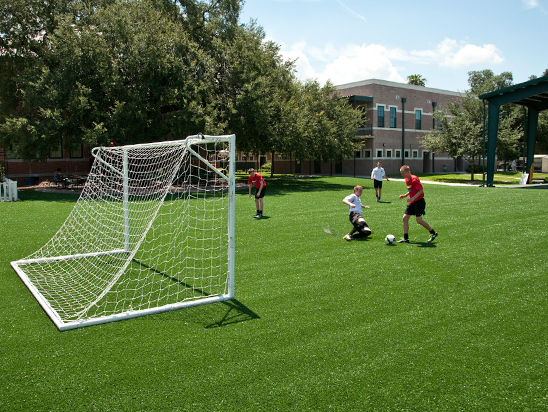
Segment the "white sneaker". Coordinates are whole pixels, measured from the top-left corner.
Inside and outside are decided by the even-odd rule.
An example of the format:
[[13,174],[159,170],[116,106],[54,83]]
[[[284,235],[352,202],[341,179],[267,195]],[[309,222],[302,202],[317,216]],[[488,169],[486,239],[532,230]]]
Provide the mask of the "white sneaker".
[[351,241],[352,239],[350,235],[348,234],[346,234],[343,238],[344,240]]

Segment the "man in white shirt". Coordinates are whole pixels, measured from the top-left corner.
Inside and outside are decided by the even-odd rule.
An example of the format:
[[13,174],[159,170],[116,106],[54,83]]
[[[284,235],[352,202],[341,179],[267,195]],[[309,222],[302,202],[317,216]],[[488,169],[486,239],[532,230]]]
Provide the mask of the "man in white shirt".
[[385,171],[382,167],[381,161],[377,162],[377,167],[375,167],[372,171],[371,175],[371,179],[374,180],[374,185],[377,201],[377,202],[381,202],[381,195],[383,179],[384,177],[388,182],[389,180],[386,175]]
[[[353,239],[365,237],[370,235],[371,231],[362,215],[362,206],[360,197],[363,190],[363,186],[355,186],[353,194],[347,196],[343,199],[343,203],[349,206],[349,219],[353,226],[353,228],[350,232],[342,238],[348,241]],[[364,209],[369,209],[369,206],[363,206]]]

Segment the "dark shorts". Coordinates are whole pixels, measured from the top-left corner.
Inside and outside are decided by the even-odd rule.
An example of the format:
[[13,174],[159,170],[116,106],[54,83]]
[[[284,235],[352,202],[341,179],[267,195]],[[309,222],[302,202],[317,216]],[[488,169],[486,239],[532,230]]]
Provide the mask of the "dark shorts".
[[407,205],[405,212],[406,215],[421,216],[425,215],[425,209],[426,203],[424,198],[422,198],[412,203]]
[[257,195],[258,189],[255,189],[255,198],[264,198],[266,190],[266,186],[264,186],[261,191],[260,195],[258,197]]
[[374,188],[377,189],[382,189],[382,185],[383,181],[381,180],[372,179],[374,180]]

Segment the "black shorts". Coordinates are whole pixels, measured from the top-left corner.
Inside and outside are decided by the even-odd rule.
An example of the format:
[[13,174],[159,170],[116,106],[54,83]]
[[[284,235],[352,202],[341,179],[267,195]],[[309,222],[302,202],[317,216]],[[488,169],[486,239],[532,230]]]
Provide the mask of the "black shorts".
[[425,209],[426,203],[424,198],[422,198],[412,203],[407,205],[405,212],[406,215],[421,216],[425,215]]
[[259,196],[257,196],[258,189],[256,189],[255,194],[255,198],[264,198],[266,189],[266,186],[262,186],[264,187],[262,188]]
[[370,230],[362,215],[354,211],[351,211],[349,215],[349,219],[352,224],[356,230]]
[[374,188],[377,189],[382,189],[382,185],[383,181],[381,180],[373,179],[374,181]]

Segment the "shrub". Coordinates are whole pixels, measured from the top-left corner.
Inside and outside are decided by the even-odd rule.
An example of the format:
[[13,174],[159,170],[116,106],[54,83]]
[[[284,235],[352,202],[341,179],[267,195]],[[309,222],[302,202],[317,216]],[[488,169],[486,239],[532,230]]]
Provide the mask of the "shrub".
[[[482,165],[473,165],[474,169],[474,173],[482,173],[483,171],[483,169]],[[469,165],[467,169],[468,174],[469,173],[472,173],[472,165]]]

